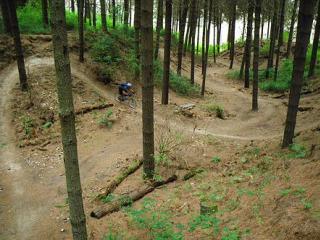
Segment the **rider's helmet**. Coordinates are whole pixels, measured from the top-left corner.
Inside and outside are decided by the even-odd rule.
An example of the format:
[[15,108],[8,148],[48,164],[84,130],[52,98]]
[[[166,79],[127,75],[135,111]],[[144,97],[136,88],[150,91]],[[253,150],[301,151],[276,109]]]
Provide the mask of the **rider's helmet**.
[[127,87],[131,88],[132,87],[132,83],[127,83],[127,85],[126,83]]

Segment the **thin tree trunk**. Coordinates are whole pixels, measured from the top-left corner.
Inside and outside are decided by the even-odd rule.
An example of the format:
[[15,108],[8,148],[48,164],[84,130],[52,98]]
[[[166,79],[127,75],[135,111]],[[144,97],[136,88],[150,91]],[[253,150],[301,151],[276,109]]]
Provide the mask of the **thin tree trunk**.
[[107,32],[108,28],[107,29],[107,24],[106,9],[106,4],[105,0],[100,0],[101,14],[101,15],[102,31]]
[[188,45],[188,41],[190,37],[189,38],[190,34],[190,30],[191,32],[190,25],[190,13],[189,15],[189,21],[187,27],[187,31],[185,39],[183,54],[183,56],[186,56],[187,49]]
[[63,0],[52,0],[51,14],[52,18],[51,22],[52,24],[53,44],[55,65],[57,80],[56,79],[59,105],[59,113],[61,128],[61,134],[64,156],[65,173],[66,179],[70,216],[70,220],[72,227],[73,239],[80,240],[87,240],[86,221],[83,205],[78,159],[77,144],[75,124],[75,118],[73,102],[70,65],[68,49],[68,44],[66,28],[65,9],[65,5]]
[[71,10],[74,14],[75,10],[75,1],[73,0],[71,0]]
[[295,130],[297,113],[300,99],[300,95],[303,81],[304,69],[306,59],[307,47],[309,43],[310,36],[312,27],[314,10],[316,5],[317,0],[310,0],[306,1],[300,1],[299,14],[298,20],[297,37],[294,58],[292,78],[292,83],[290,91],[287,115],[282,145],[283,149],[293,143],[294,133]]
[[172,0],[164,0],[166,1],[166,5],[165,26],[165,35],[164,50],[163,71],[163,76],[162,97],[162,102],[163,106],[168,104],[169,94],[169,89],[170,69],[170,61],[171,41],[171,30],[172,10]]
[[198,8],[197,13],[197,21],[198,19],[197,30],[196,28],[197,32],[197,41],[196,52],[197,56],[199,54],[199,50],[200,34],[200,29],[201,13],[200,6],[200,2],[198,2],[197,7]]
[[96,27],[96,0],[93,0],[93,25],[95,29]]
[[3,21],[5,33],[12,35],[13,35],[11,27],[10,18],[8,9],[7,5],[6,0],[1,0],[0,3],[1,6],[1,10]]
[[48,27],[49,23],[48,14],[48,4],[47,0],[41,0],[42,10],[42,18],[43,24],[45,28]]
[[141,54],[142,98],[142,112],[143,134],[143,160],[144,158],[143,166],[144,174],[146,178],[152,179],[154,175],[155,164],[154,161],[154,112],[153,97],[154,99],[153,90],[154,86],[153,79],[153,1],[147,0],[141,0],[141,40],[143,43],[141,46]]
[[[207,71],[208,56],[210,43],[210,34],[211,22],[213,11],[213,0],[210,0],[209,7],[209,14],[207,27],[206,40],[205,56],[203,65],[203,77],[202,82],[201,95],[204,96],[205,92],[205,87]],[[207,5],[207,3],[205,3],[206,5]]]
[[255,25],[254,36],[255,34],[254,41],[254,48],[253,67],[253,84],[252,103],[252,110],[254,111],[258,111],[258,91],[259,73],[258,75],[259,67],[259,58],[260,38],[259,40],[260,28],[261,6],[262,0],[255,0]]
[[205,60],[206,44],[206,32],[207,26],[206,28],[208,13],[208,3],[206,0],[204,3],[204,11],[203,22],[202,43],[202,75],[204,74]]
[[160,33],[163,26],[163,0],[158,0],[157,18],[156,35],[156,39],[155,52],[154,57],[157,61],[159,52],[160,38]]
[[287,47],[287,51],[286,56],[288,58],[290,58],[291,52],[292,43],[293,39],[294,27],[296,19],[297,9],[299,0],[295,0],[294,4],[293,13],[291,19],[291,21],[289,35]]
[[84,21],[83,16],[84,4],[84,0],[79,0],[78,13],[78,17],[79,35],[79,60],[80,62],[84,62]]
[[191,84],[194,84],[195,70],[195,41],[196,23],[196,0],[191,0],[191,8],[190,10],[191,14],[190,18],[191,18],[190,30],[191,42]]
[[313,43],[312,52],[311,57],[309,70],[308,75],[308,77],[310,77],[314,76],[315,72],[315,70],[317,59],[318,48],[319,44],[320,28],[320,1],[318,4],[318,10],[316,23],[314,36]]
[[116,7],[115,0],[112,0],[112,9],[113,23],[113,27],[115,30],[116,24]]
[[266,72],[266,78],[269,78],[270,70],[273,66],[274,58],[274,54],[278,30],[278,0],[274,0],[274,9],[273,18],[271,26],[271,36],[268,60]]
[[129,0],[124,0],[124,23],[125,29],[128,29],[128,25],[129,13]]
[[262,41],[264,37],[264,24],[265,18],[264,20],[264,15],[262,15],[261,20],[261,32],[260,41]]
[[[274,81],[276,81],[277,80],[279,64],[280,59],[281,47],[283,44],[283,34],[284,16],[285,6],[286,0],[282,0],[281,13],[280,25],[280,29],[278,39],[278,44],[277,51],[276,62],[274,74]],[[282,27],[282,31],[281,29]]]
[[[135,14],[134,19],[135,37],[135,50],[137,62],[140,64],[140,36],[141,18],[141,0],[135,0]],[[138,68],[135,74],[136,79],[138,79],[140,75],[140,72]]]
[[271,18],[269,15],[268,19],[267,30],[267,39],[269,39],[270,35],[270,26]]
[[28,89],[27,75],[26,74],[24,59],[23,51],[21,43],[19,25],[16,10],[16,5],[15,0],[5,0],[4,4],[6,4],[10,21],[11,25],[11,29],[13,34],[16,55],[19,74],[20,83],[20,87],[22,91],[27,91]]
[[230,53],[230,64],[229,69],[232,69],[233,67],[235,51],[235,36],[236,18],[236,11],[237,1],[235,0],[233,0],[233,11],[232,22],[230,40],[231,44]]
[[252,37],[253,13],[254,11],[254,0],[249,0],[248,7],[248,20],[247,35],[245,51],[245,82],[244,86],[245,88],[249,88],[250,84],[250,74],[251,56]]
[[179,22],[180,26],[179,27],[179,34],[178,53],[178,60],[177,69],[177,73],[180,77],[181,73],[182,64],[183,50],[184,37],[186,25],[186,21],[188,10],[188,0],[183,0],[182,11],[181,18]]
[[218,16],[219,21],[217,25],[217,53],[220,54],[220,50],[221,38],[222,20],[222,12],[221,10],[220,12],[218,7],[217,9],[219,13],[219,18]]
[[243,24],[242,37],[241,36],[243,42],[244,40],[246,25],[246,15],[244,12],[243,20]]

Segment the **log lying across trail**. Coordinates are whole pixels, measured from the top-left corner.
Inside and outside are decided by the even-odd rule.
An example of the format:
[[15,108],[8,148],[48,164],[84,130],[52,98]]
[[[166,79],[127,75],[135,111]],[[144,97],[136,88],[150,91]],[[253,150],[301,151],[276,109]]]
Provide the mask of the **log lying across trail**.
[[99,219],[103,217],[108,214],[119,211],[123,206],[127,206],[138,200],[142,198],[149,193],[155,190],[156,188],[166,184],[174,181],[177,180],[177,175],[174,174],[165,180],[164,181],[160,181],[147,184],[139,189],[128,194],[122,196],[116,200],[100,207],[91,212],[90,216]]
[[107,187],[103,188],[103,190],[104,192],[100,194],[94,199],[99,200],[102,198],[107,196],[115,190],[117,186],[119,186],[126,178],[137,170],[139,169],[143,162],[142,158],[134,161],[130,164],[130,166],[125,169],[117,176],[111,181]]
[[78,115],[87,113],[95,110],[99,110],[107,108],[114,106],[114,104],[108,103],[104,103],[102,104],[96,105],[85,107],[75,111],[75,114]]

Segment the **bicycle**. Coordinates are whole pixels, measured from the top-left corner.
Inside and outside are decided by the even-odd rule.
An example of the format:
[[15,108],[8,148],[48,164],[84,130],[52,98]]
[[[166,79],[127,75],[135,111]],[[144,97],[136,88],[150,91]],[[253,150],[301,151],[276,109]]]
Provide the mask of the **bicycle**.
[[[115,100],[121,103],[127,103],[129,106],[130,107],[134,109],[134,107],[135,109],[137,104],[134,93],[127,96],[122,96],[117,93],[115,95]],[[123,98],[121,101],[121,97]]]

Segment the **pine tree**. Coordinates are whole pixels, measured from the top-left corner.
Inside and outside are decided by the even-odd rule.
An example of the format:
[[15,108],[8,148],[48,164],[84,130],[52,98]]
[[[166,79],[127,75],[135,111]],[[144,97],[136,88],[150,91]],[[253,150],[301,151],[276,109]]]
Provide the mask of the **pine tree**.
[[141,40],[143,43],[141,46],[141,71],[142,93],[142,111],[143,133],[143,164],[144,174],[147,179],[153,179],[155,166],[154,159],[154,119],[153,90],[154,86],[153,79],[153,1],[147,0],[141,0]]
[[79,60],[80,62],[84,62],[84,20],[83,16],[84,6],[84,0],[77,0],[79,1],[78,8],[78,17],[79,35]]
[[184,34],[185,35],[186,22],[188,11],[189,0],[183,0],[181,17],[179,23],[179,34],[178,51],[178,55],[177,74],[180,75],[181,75],[182,62],[183,52]]
[[[135,51],[137,62],[140,63],[140,36],[141,18],[141,0],[135,0],[135,14],[134,19],[135,37]],[[135,75],[136,79],[138,79],[140,74],[138,68],[137,71],[136,70]]]
[[308,75],[308,77],[310,77],[314,76],[316,63],[317,61],[317,56],[319,43],[320,31],[320,3],[319,1],[318,6],[317,18],[316,23],[315,30],[313,42],[312,52],[311,57],[309,70]]
[[250,82],[250,74],[251,56],[252,37],[253,13],[254,11],[254,0],[249,0],[248,7],[248,15],[247,34],[245,50],[245,85],[244,83],[245,88],[249,88]]
[[190,27],[191,45],[191,84],[194,84],[195,76],[195,41],[196,23],[196,0],[191,0],[190,18],[191,24],[190,22]]
[[291,53],[292,42],[294,29],[296,18],[297,9],[299,0],[294,0],[294,6],[292,11],[293,11],[291,19],[289,35],[288,40],[287,46],[287,50],[286,57],[289,58]]
[[107,20],[106,13],[106,7],[105,0],[100,0],[101,13],[101,17],[102,31],[107,32],[108,28],[107,30],[107,22],[106,18]]
[[233,67],[235,51],[235,37],[236,19],[236,13],[237,1],[235,0],[233,0],[233,5],[231,25],[230,40],[230,64],[229,69],[232,69]]
[[162,104],[166,105],[168,104],[169,94],[169,88],[170,68],[170,62],[171,42],[171,34],[172,6],[172,0],[165,0],[166,2],[166,6],[165,27],[165,34],[164,45],[165,43],[164,50],[163,73],[163,77],[162,96]]
[[61,133],[64,156],[65,172],[68,196],[68,200],[70,213],[70,220],[72,227],[73,239],[78,240],[87,240],[86,219],[84,212],[78,160],[77,145],[75,125],[75,118],[72,93],[70,61],[69,60],[65,13],[65,5],[64,0],[52,0],[51,15],[51,22],[53,38],[53,44],[55,65],[57,81],[57,87],[59,107],[59,113],[61,128]]
[[163,27],[163,0],[158,0],[157,18],[156,35],[156,40],[155,51],[154,58],[157,59],[158,57],[159,52],[160,38],[160,34],[161,30]]
[[306,60],[306,55],[312,28],[313,19],[314,11],[317,1],[318,0],[311,0],[305,1],[301,0],[300,3],[298,21],[297,35],[293,66],[292,81],[289,98],[288,109],[282,145],[284,148],[288,146],[293,143],[294,133],[295,132],[296,120],[300,98],[300,95],[302,87],[304,71],[304,68]]
[[44,27],[47,27],[49,25],[48,12],[48,1],[46,0],[41,0],[42,10],[42,19]]

